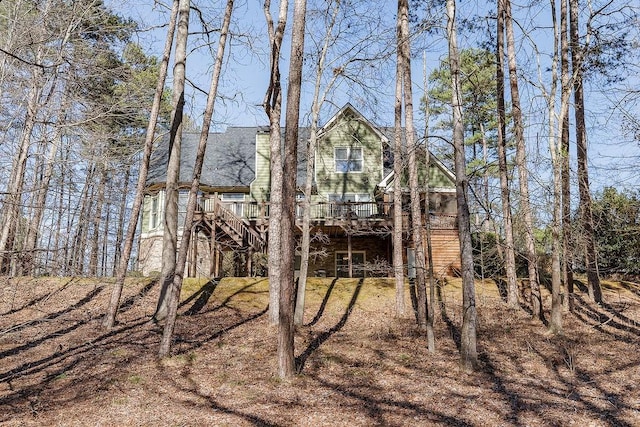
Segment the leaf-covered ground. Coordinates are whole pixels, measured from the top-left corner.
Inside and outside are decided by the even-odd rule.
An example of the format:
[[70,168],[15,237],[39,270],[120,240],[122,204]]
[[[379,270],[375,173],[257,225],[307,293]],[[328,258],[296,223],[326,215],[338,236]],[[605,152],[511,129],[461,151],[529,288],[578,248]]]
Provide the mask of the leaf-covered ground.
[[0,424],[10,426],[236,426],[243,425],[288,426],[402,426],[431,425],[484,426],[640,426],[640,286],[626,282],[607,282],[604,305],[591,305],[582,291],[577,293],[574,314],[564,313],[564,336],[550,336],[542,322],[532,319],[526,311],[508,311],[493,283],[477,284],[478,346],[482,367],[475,373],[463,373],[458,367],[457,337],[461,318],[459,281],[451,279],[439,291],[443,309],[436,312],[436,354],[427,353],[425,339],[415,330],[413,313],[396,320],[392,283],[377,279],[357,280],[313,279],[309,285],[305,325],[296,335],[296,352],[302,372],[291,384],[276,379],[276,329],[269,325],[266,312],[268,296],[266,279],[224,279],[217,286],[200,281],[186,282],[172,356],[159,361],[156,355],[162,329],[149,321],[159,292],[157,283],[142,279],[128,281],[117,326],[108,332],[99,325],[112,288],[109,282],[80,279],[0,279]]

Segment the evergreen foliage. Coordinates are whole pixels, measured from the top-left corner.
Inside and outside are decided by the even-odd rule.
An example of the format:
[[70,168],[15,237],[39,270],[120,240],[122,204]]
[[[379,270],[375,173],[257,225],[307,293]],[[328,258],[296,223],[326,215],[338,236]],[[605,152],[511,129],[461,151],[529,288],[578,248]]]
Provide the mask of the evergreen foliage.
[[595,233],[598,250],[598,260],[600,271],[605,275],[619,274],[626,275],[640,275],[640,191],[619,191],[615,188],[610,187],[604,189],[601,193],[595,196],[593,202],[593,212],[595,227]]

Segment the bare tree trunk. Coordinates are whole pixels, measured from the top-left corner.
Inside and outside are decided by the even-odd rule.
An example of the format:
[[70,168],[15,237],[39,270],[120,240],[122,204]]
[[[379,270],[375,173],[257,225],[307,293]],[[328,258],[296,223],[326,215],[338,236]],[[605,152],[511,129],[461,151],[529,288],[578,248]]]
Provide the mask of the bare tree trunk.
[[101,225],[102,215],[102,210],[104,203],[107,173],[106,166],[104,163],[100,167],[100,179],[98,186],[95,207],[91,216],[92,232],[93,232],[90,250],[88,275],[93,277],[97,276],[98,266],[99,238],[99,230]]
[[516,159],[519,176],[520,202],[525,230],[525,244],[527,256],[530,290],[531,288],[531,300],[533,316],[540,319],[544,318],[538,275],[537,258],[528,183],[529,179],[522,113],[519,95],[513,24],[513,19],[511,11],[511,0],[504,0],[505,25],[507,40],[507,51],[512,105],[513,129],[516,145]]
[[418,172],[417,168],[415,135],[413,117],[413,111],[409,31],[409,9],[408,0],[398,0],[398,7],[398,65],[401,69],[404,92],[405,120],[405,133],[408,155],[409,184],[411,211],[411,232],[415,255],[417,307],[417,314],[418,328],[424,332],[427,328],[427,300],[426,293],[424,240],[422,222],[422,213],[420,201],[420,189],[418,181]]
[[[48,250],[51,255],[53,249],[53,254],[50,259],[48,256],[45,265],[45,271],[49,271],[50,264],[49,261],[56,266],[59,274],[64,274],[65,257],[63,257],[64,251],[61,246],[63,241],[61,237],[62,223],[63,214],[66,210],[65,206],[64,191],[60,190],[57,202],[57,206],[54,205],[54,211],[56,212],[55,231],[53,237],[53,243],[48,244]],[[65,176],[65,168],[61,168],[57,181],[61,189],[64,188]],[[66,158],[68,155],[68,151],[63,155],[64,150],[58,150],[59,155],[58,156],[60,163],[65,163]],[[63,141],[62,136],[58,135],[57,145],[62,145]]]
[[[75,237],[72,234],[74,223],[78,217],[78,211],[81,205],[75,204],[75,208],[72,208],[74,205],[71,191],[69,191],[66,198],[67,212],[66,231],[64,241],[64,257],[65,275],[71,275],[76,274],[74,264]],[[72,170],[65,168],[67,171],[67,182],[71,184],[75,178]],[[86,200],[87,189],[86,184],[81,193],[80,198],[82,200]],[[67,156],[67,163],[69,160],[70,156]],[[88,173],[92,173],[90,167]]]
[[73,246],[70,248],[71,254],[70,258],[71,274],[76,275],[83,275],[84,273],[87,244],[87,237],[89,225],[86,220],[91,210],[91,206],[93,205],[94,197],[93,181],[96,173],[96,164],[92,161],[86,175],[83,189],[80,195],[80,203],[79,208],[73,216],[72,221],[76,221],[77,225],[73,242]]
[[283,255],[281,267],[280,288],[278,342],[278,369],[279,377],[283,379],[291,379],[295,373],[294,340],[294,307],[295,299],[294,266],[296,239],[294,234],[295,224],[295,209],[297,166],[297,151],[299,131],[299,117],[302,77],[306,12],[306,0],[294,0],[290,63],[289,68],[289,83],[287,93],[285,133],[283,183],[282,206],[283,205],[281,246]]
[[427,310],[427,339],[428,349],[430,353],[435,353],[434,317],[435,289],[435,283],[433,257],[430,209],[430,182],[431,156],[429,140],[429,104],[426,65],[426,52],[424,58],[424,80],[423,84],[424,88],[425,110],[425,136],[424,140],[426,156],[425,162],[426,176],[424,187],[425,199],[425,234],[427,253],[429,284],[429,294]]
[[[109,262],[109,259],[113,260],[113,253],[109,254],[109,248],[112,246],[109,238],[111,227],[111,205],[107,202],[104,210],[104,214],[102,238],[100,252],[100,262],[98,275],[103,277],[107,276],[107,266]],[[111,184],[108,189],[110,193],[106,200],[111,200],[112,194]],[[125,188],[124,192],[126,192]]]
[[326,31],[323,45],[316,68],[316,76],[313,99],[311,109],[311,117],[310,132],[306,158],[307,165],[304,194],[301,252],[301,262],[294,316],[294,323],[298,326],[303,326],[307,276],[310,251],[310,242],[311,200],[314,172],[315,158],[317,146],[317,137],[319,124],[320,108],[326,98],[326,94],[335,81],[337,74],[333,74],[322,96],[320,92],[327,54],[331,40],[331,35],[340,7],[340,2],[336,2],[331,13],[331,19]]
[[[64,275],[69,275],[72,266],[71,257],[71,242],[72,238],[71,233],[71,229],[73,221],[71,193],[68,192],[65,199],[63,192],[61,192],[60,205],[60,211],[65,211],[66,215],[65,230],[66,231],[59,241],[62,244],[63,250],[60,255],[58,264]],[[63,167],[61,171],[61,179],[60,177],[61,186],[63,186],[72,179],[69,175],[73,173],[69,169]],[[65,154],[62,160],[64,164],[68,164],[70,157],[70,142],[65,147]],[[59,231],[62,227],[58,227]]]
[[161,277],[161,291],[154,319],[158,322],[166,317],[170,299],[171,289],[174,279],[178,246],[178,205],[179,201],[178,190],[178,185],[180,169],[182,132],[186,70],[187,45],[190,7],[190,0],[180,0],[178,15],[175,54],[175,62],[173,72],[173,110],[171,120],[169,148],[170,152],[167,169],[167,178],[165,188],[164,228],[163,241]]
[[[404,276],[403,247],[403,225],[402,198],[402,185],[403,159],[404,155],[402,133],[402,69],[398,64],[396,68],[395,102],[394,109],[394,142],[393,157],[394,179],[393,202],[393,261],[396,295],[396,317],[402,317],[405,313]],[[398,18],[397,27],[397,33],[400,34],[400,23]]]
[[[28,275],[36,273],[36,263],[37,259],[35,253],[46,201],[50,185],[56,158],[60,144],[61,132],[60,128],[58,128],[55,135],[49,145],[49,151],[45,161],[43,174],[36,191],[36,196],[33,214],[31,218],[24,248],[27,256],[23,265],[23,272]],[[66,110],[63,102],[62,112]]]
[[[551,315],[549,325],[549,331],[554,334],[562,333],[561,278],[560,252],[562,247],[561,240],[561,209],[562,187],[561,179],[562,169],[562,163],[561,142],[558,137],[555,118],[555,105],[558,77],[558,68],[559,34],[556,16],[556,8],[555,1],[551,0],[551,6],[554,40],[554,53],[552,58],[551,81],[551,90],[548,96],[549,134],[549,146],[551,157],[553,181],[553,208],[551,228],[552,236],[552,298]],[[560,117],[560,125],[563,117]],[[564,110],[561,105],[561,112]]]
[[187,208],[179,252],[174,277],[171,288],[167,316],[158,356],[163,357],[169,354],[176,320],[179,301],[193,227],[193,221],[195,213],[201,173],[207,144],[211,121],[213,115],[226,44],[233,8],[234,0],[227,0],[220,35],[208,97],[204,113],[202,129],[197,150],[192,181],[188,197]]
[[103,327],[110,328],[114,325],[119,305],[128,264],[133,247],[138,221],[144,198],[144,190],[148,173],[149,165],[160,107],[166,79],[177,19],[179,0],[174,0],[165,43],[157,84],[150,116],[150,120],[147,128],[143,153],[137,182],[135,195],[121,259],[119,260],[116,281],[113,287],[109,305],[103,323]]
[[[7,195],[3,204],[2,221],[2,227],[0,231],[0,272],[8,272],[11,263],[13,262],[14,256],[8,254],[8,251],[13,249],[13,240],[17,226],[17,221],[20,212],[24,181],[25,170],[30,146],[31,138],[36,119],[38,105],[41,93],[42,77],[42,69],[35,69],[32,84],[30,89],[24,126],[20,140],[18,150],[15,156],[11,173],[7,187]],[[36,57],[40,59],[40,51]]]
[[563,263],[562,268],[563,280],[566,292],[564,303],[565,307],[572,311],[573,301],[573,268],[572,264],[573,252],[571,241],[571,221],[570,179],[569,156],[570,140],[569,103],[571,88],[570,82],[568,28],[568,12],[566,0],[561,0],[561,15],[560,30],[561,56],[561,117],[560,121],[561,127],[562,188],[562,243]]
[[264,11],[267,23],[271,48],[271,70],[269,86],[265,96],[264,105],[265,111],[269,119],[270,135],[270,171],[269,202],[268,255],[269,269],[268,273],[269,279],[269,321],[275,325],[279,323],[279,314],[280,286],[282,273],[281,266],[282,261],[281,242],[282,227],[280,221],[283,214],[283,208],[281,203],[283,188],[283,176],[282,141],[280,124],[282,99],[279,62],[283,37],[286,24],[288,9],[288,0],[280,0],[278,24],[275,28],[270,10],[271,0],[265,0]]
[[580,210],[584,233],[586,250],[586,256],[587,286],[590,299],[598,303],[602,302],[602,293],[599,277],[592,211],[588,170],[588,162],[587,139],[584,108],[583,69],[583,52],[579,42],[578,19],[578,0],[569,0],[570,16],[571,55],[574,81],[573,80],[575,125],[577,153],[578,185],[580,200]]
[[456,194],[461,255],[461,264],[463,285],[463,319],[461,331],[460,364],[464,370],[475,370],[478,364],[476,340],[477,316],[475,298],[475,290],[473,272],[473,257],[471,240],[470,219],[467,197],[468,185],[464,148],[464,136],[459,61],[455,17],[456,9],[455,0],[446,0],[447,16],[447,31],[449,51],[449,60],[452,83],[453,138],[456,179]]
[[505,241],[505,269],[507,284],[507,304],[510,309],[519,309],[517,279],[515,261],[515,253],[509,184],[506,149],[506,118],[504,76],[504,5],[503,0],[498,0],[497,29],[497,63],[496,72],[497,94],[497,117],[498,121],[497,132],[497,146],[501,194],[501,201],[504,225]]
[[[131,173],[131,165],[128,165],[125,173],[123,186],[126,190],[122,192],[118,211],[117,229],[115,239],[112,276],[117,276],[118,268],[122,255],[122,245],[124,237],[124,230],[127,206],[127,197],[129,193]],[[139,214],[135,216],[135,221],[133,214],[129,222],[136,222],[137,226],[137,218]],[[142,173],[141,169],[138,173]]]

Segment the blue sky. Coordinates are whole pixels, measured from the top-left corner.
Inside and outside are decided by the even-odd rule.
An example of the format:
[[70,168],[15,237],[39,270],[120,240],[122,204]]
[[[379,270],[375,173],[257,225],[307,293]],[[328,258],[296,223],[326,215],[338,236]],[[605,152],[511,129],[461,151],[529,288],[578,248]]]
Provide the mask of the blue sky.
[[[221,98],[217,100],[214,127],[220,130],[229,125],[254,126],[267,124],[266,116],[261,106],[268,83],[268,42],[261,0],[244,0],[236,3],[232,28],[234,35],[228,48],[220,92]],[[587,95],[590,153],[590,164],[594,189],[606,186],[633,187],[639,185],[639,173],[635,170],[640,158],[638,143],[623,133],[620,121],[621,113],[613,107],[620,106],[622,95],[610,88],[589,85]],[[520,22],[528,34],[520,33],[519,64],[532,84],[521,83],[521,95],[525,102],[528,141],[532,151],[543,158],[548,155],[544,111],[541,97],[535,86],[538,79],[536,68],[540,62],[544,82],[550,46],[550,33],[545,2],[539,9],[527,9]],[[377,93],[374,101],[355,88],[342,82],[329,99],[334,103],[325,107],[323,115],[324,121],[346,102],[350,102],[379,125],[393,125],[394,64],[391,56],[387,61],[379,61],[368,77],[373,79]],[[165,29],[158,26],[167,20],[166,9],[159,6],[152,0],[131,1],[125,0],[112,0],[114,7],[125,12],[151,30],[140,34],[140,42],[150,53],[159,54],[164,43]],[[423,91],[423,73],[422,54],[427,56],[427,73],[438,66],[440,60],[446,56],[446,43],[438,34],[414,41],[416,57],[413,63],[413,75],[415,106]],[[217,40],[213,34],[211,49],[193,39],[187,69],[190,81],[201,89],[208,90],[211,72],[212,56],[209,49],[215,50]],[[370,9],[378,8],[381,12],[376,27],[370,28],[369,38],[380,40],[393,33],[395,21],[395,2],[370,2]],[[187,95],[189,104],[187,113],[197,121],[202,114],[205,94],[192,88]],[[212,27],[218,27],[222,1],[211,7],[209,2],[201,2],[203,15],[213,17]],[[311,103],[311,77],[306,73],[304,80],[302,107],[302,121]],[[283,97],[285,99],[289,48],[285,41],[282,51]],[[473,16],[481,6],[468,4],[460,8],[458,17]],[[476,44],[478,38],[460,34],[459,48],[471,47]],[[636,103],[626,103],[625,108],[632,114],[640,115]],[[631,88],[639,86],[637,78],[623,82]],[[308,25],[313,26],[317,17],[311,17]],[[540,55],[535,55],[532,47],[535,43]],[[192,13],[192,28],[197,28],[194,15]],[[311,46],[314,40],[308,37],[306,45]]]

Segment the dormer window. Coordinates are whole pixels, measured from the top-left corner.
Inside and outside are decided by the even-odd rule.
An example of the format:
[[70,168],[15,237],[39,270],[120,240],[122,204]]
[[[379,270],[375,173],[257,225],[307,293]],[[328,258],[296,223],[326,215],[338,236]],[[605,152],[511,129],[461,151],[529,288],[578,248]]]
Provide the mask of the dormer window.
[[336,147],[334,151],[335,166],[335,170],[337,173],[362,172],[363,168],[363,152],[362,148],[346,147]]

